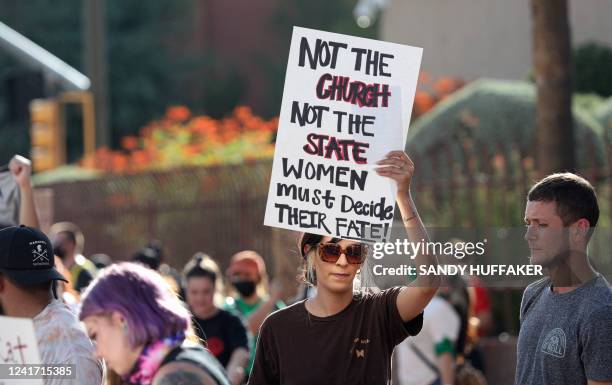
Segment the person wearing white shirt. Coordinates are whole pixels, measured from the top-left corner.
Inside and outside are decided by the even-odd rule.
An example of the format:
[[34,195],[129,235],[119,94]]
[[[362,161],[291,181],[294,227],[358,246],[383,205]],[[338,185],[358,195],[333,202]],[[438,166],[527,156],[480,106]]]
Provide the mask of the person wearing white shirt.
[[435,296],[424,310],[424,321],[422,329],[419,334],[404,341],[396,347],[397,377],[400,385],[449,385],[454,384],[455,376],[455,344],[460,330],[460,319],[454,308],[445,300],[439,296]]

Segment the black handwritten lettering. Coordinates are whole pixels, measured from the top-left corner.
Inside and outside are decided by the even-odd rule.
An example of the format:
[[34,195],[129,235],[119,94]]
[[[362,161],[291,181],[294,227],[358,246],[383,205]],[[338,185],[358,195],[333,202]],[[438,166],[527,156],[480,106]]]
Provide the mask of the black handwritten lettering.
[[291,184],[277,183],[277,196],[281,197],[285,197],[290,196],[294,200],[299,200],[305,202],[310,201],[310,189],[308,188],[297,187],[296,185]]
[[292,102],[291,123],[295,123],[297,119],[298,124],[302,127],[307,124],[311,124],[317,121],[317,128],[321,128],[321,124],[323,115],[323,111],[329,111],[329,107],[313,105],[312,107],[309,103],[304,103],[301,110],[298,101]]
[[312,189],[305,187],[293,185],[294,184],[277,183],[276,195],[279,197],[289,197],[293,200],[303,202],[310,202],[317,206],[324,202],[325,208],[332,209],[335,198],[332,194],[332,190],[325,190],[325,193],[320,189]]
[[388,62],[385,62],[385,59],[393,59],[395,55],[382,53],[372,50],[360,48],[352,48],[351,52],[355,53],[355,71],[362,71],[362,57],[365,53],[365,73],[369,75],[391,77],[391,74],[384,71],[388,66]]
[[[320,39],[316,40],[314,53],[312,52],[307,37],[302,37],[300,44],[300,48],[298,64],[300,67],[304,67],[306,58],[307,55],[310,68],[314,70],[319,65],[326,67],[327,66],[331,66],[329,67],[335,70],[339,49],[346,49],[348,44],[330,41],[328,42]],[[330,46],[332,47],[331,52],[330,51]]]
[[[329,183],[341,187],[347,187],[354,191],[357,187],[360,191],[364,191],[368,175],[368,171],[364,170],[359,171],[350,169],[349,167],[334,166],[334,165],[327,166],[322,164],[317,164],[310,162],[305,162],[304,159],[299,159],[297,165],[290,164],[288,158],[282,157],[283,172],[285,178],[291,176],[298,180],[302,178],[310,180],[325,180]],[[347,173],[349,173],[347,178]]]
[[289,206],[290,205],[277,203],[273,206],[278,209],[278,223],[286,223],[291,226],[297,225],[303,228],[313,229],[314,228],[319,229],[323,228],[326,232],[331,232],[324,221],[327,218],[327,214],[315,211],[306,210]]
[[387,68],[389,64],[385,62],[384,59],[393,59],[395,55],[390,54],[386,54],[382,53],[380,58],[379,67],[379,71],[381,76],[391,77],[391,73],[385,72],[385,68]]
[[382,196],[378,202],[371,201],[370,203],[366,203],[354,200],[351,196],[346,195],[342,195],[341,200],[341,212],[343,213],[352,212],[358,215],[373,217],[382,220],[388,220],[393,218],[394,206],[390,205],[386,205],[386,198]]
[[333,111],[333,114],[337,116],[337,132],[343,132],[342,128],[344,123],[344,117],[348,115],[348,134],[360,134],[367,137],[374,137],[374,133],[366,130],[366,125],[373,125],[375,121],[375,117],[366,115],[354,114],[347,114],[346,112],[338,111]]
[[362,220],[349,219],[342,217],[336,217],[335,232],[336,236],[348,239],[358,239],[367,241],[376,240],[380,240],[381,237],[385,235],[388,228],[388,224],[374,223]]

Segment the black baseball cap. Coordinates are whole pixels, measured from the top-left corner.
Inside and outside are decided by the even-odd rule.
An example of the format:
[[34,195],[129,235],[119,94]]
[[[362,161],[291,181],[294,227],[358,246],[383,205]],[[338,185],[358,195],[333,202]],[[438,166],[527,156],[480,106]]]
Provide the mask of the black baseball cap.
[[10,227],[0,230],[0,271],[10,279],[16,283],[28,286],[39,284],[56,280],[68,281],[55,269],[53,248],[50,240],[44,233],[37,229],[22,225]]

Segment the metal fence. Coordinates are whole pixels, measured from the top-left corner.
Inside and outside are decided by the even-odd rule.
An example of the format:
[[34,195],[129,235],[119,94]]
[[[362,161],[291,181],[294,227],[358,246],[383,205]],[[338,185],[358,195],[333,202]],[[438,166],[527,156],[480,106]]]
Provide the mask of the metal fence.
[[[94,180],[52,184],[38,187],[52,190],[53,221],[75,221],[85,233],[85,254],[106,253],[116,259],[127,259],[150,239],[160,239],[166,251],[168,263],[180,269],[196,251],[208,252],[225,268],[232,254],[245,248],[259,251],[267,262],[272,275],[282,276],[289,287],[299,269],[295,245],[296,233],[262,226],[271,169],[271,161],[260,161],[254,163],[203,168],[194,167],[129,175],[111,175]],[[520,145],[521,141],[489,144],[466,141],[441,140],[424,149],[409,146],[408,151],[417,165],[413,189],[413,194],[422,217],[428,226],[469,227],[522,226],[526,193],[535,179],[533,155]],[[608,141],[606,147],[606,163],[603,167],[600,162],[580,162],[588,167],[578,170],[597,187],[602,210],[600,225],[610,227],[612,223],[612,193],[610,167],[612,155]],[[513,301],[507,298],[507,307]],[[512,330],[516,325],[506,325]]]
[[[439,226],[508,226],[522,223],[526,195],[532,185],[537,179],[533,149],[526,147],[520,137],[508,142],[484,143],[467,138],[455,141],[446,139],[438,140],[425,149],[419,148],[412,144],[407,148],[417,167],[413,184],[420,209],[428,215],[421,215],[430,223]],[[611,227],[612,219],[612,142],[607,138],[602,145],[600,139],[591,137],[581,139],[582,144],[592,156],[579,161],[580,166],[577,172],[591,182],[597,190],[602,212],[600,224]],[[594,149],[603,148],[604,155]],[[595,159],[600,155],[603,159]]]
[[223,268],[232,254],[243,249],[252,249],[258,251],[273,265],[273,240],[280,239],[271,228],[263,226],[263,222],[270,170],[270,162],[242,165],[205,168],[186,168],[168,171],[128,175],[108,176],[95,180],[53,184],[39,187],[52,190],[53,221],[71,221],[79,225],[85,235],[85,254],[105,253],[116,259],[129,259],[131,255],[150,240],[157,239],[162,242],[167,258],[166,262],[179,269],[198,251],[207,252],[220,261]]

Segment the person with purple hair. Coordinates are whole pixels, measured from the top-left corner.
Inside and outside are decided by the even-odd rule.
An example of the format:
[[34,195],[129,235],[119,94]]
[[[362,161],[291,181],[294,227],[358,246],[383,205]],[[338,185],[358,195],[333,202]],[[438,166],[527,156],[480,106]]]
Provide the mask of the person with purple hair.
[[83,321],[90,337],[95,342],[97,356],[105,359],[107,366],[121,376],[124,381],[139,385],[168,385],[172,384],[191,385],[229,385],[224,369],[209,351],[198,344],[189,342],[186,338],[191,332],[191,315],[158,273],[134,263],[119,263],[103,270],[87,289],[84,294],[79,318]]

